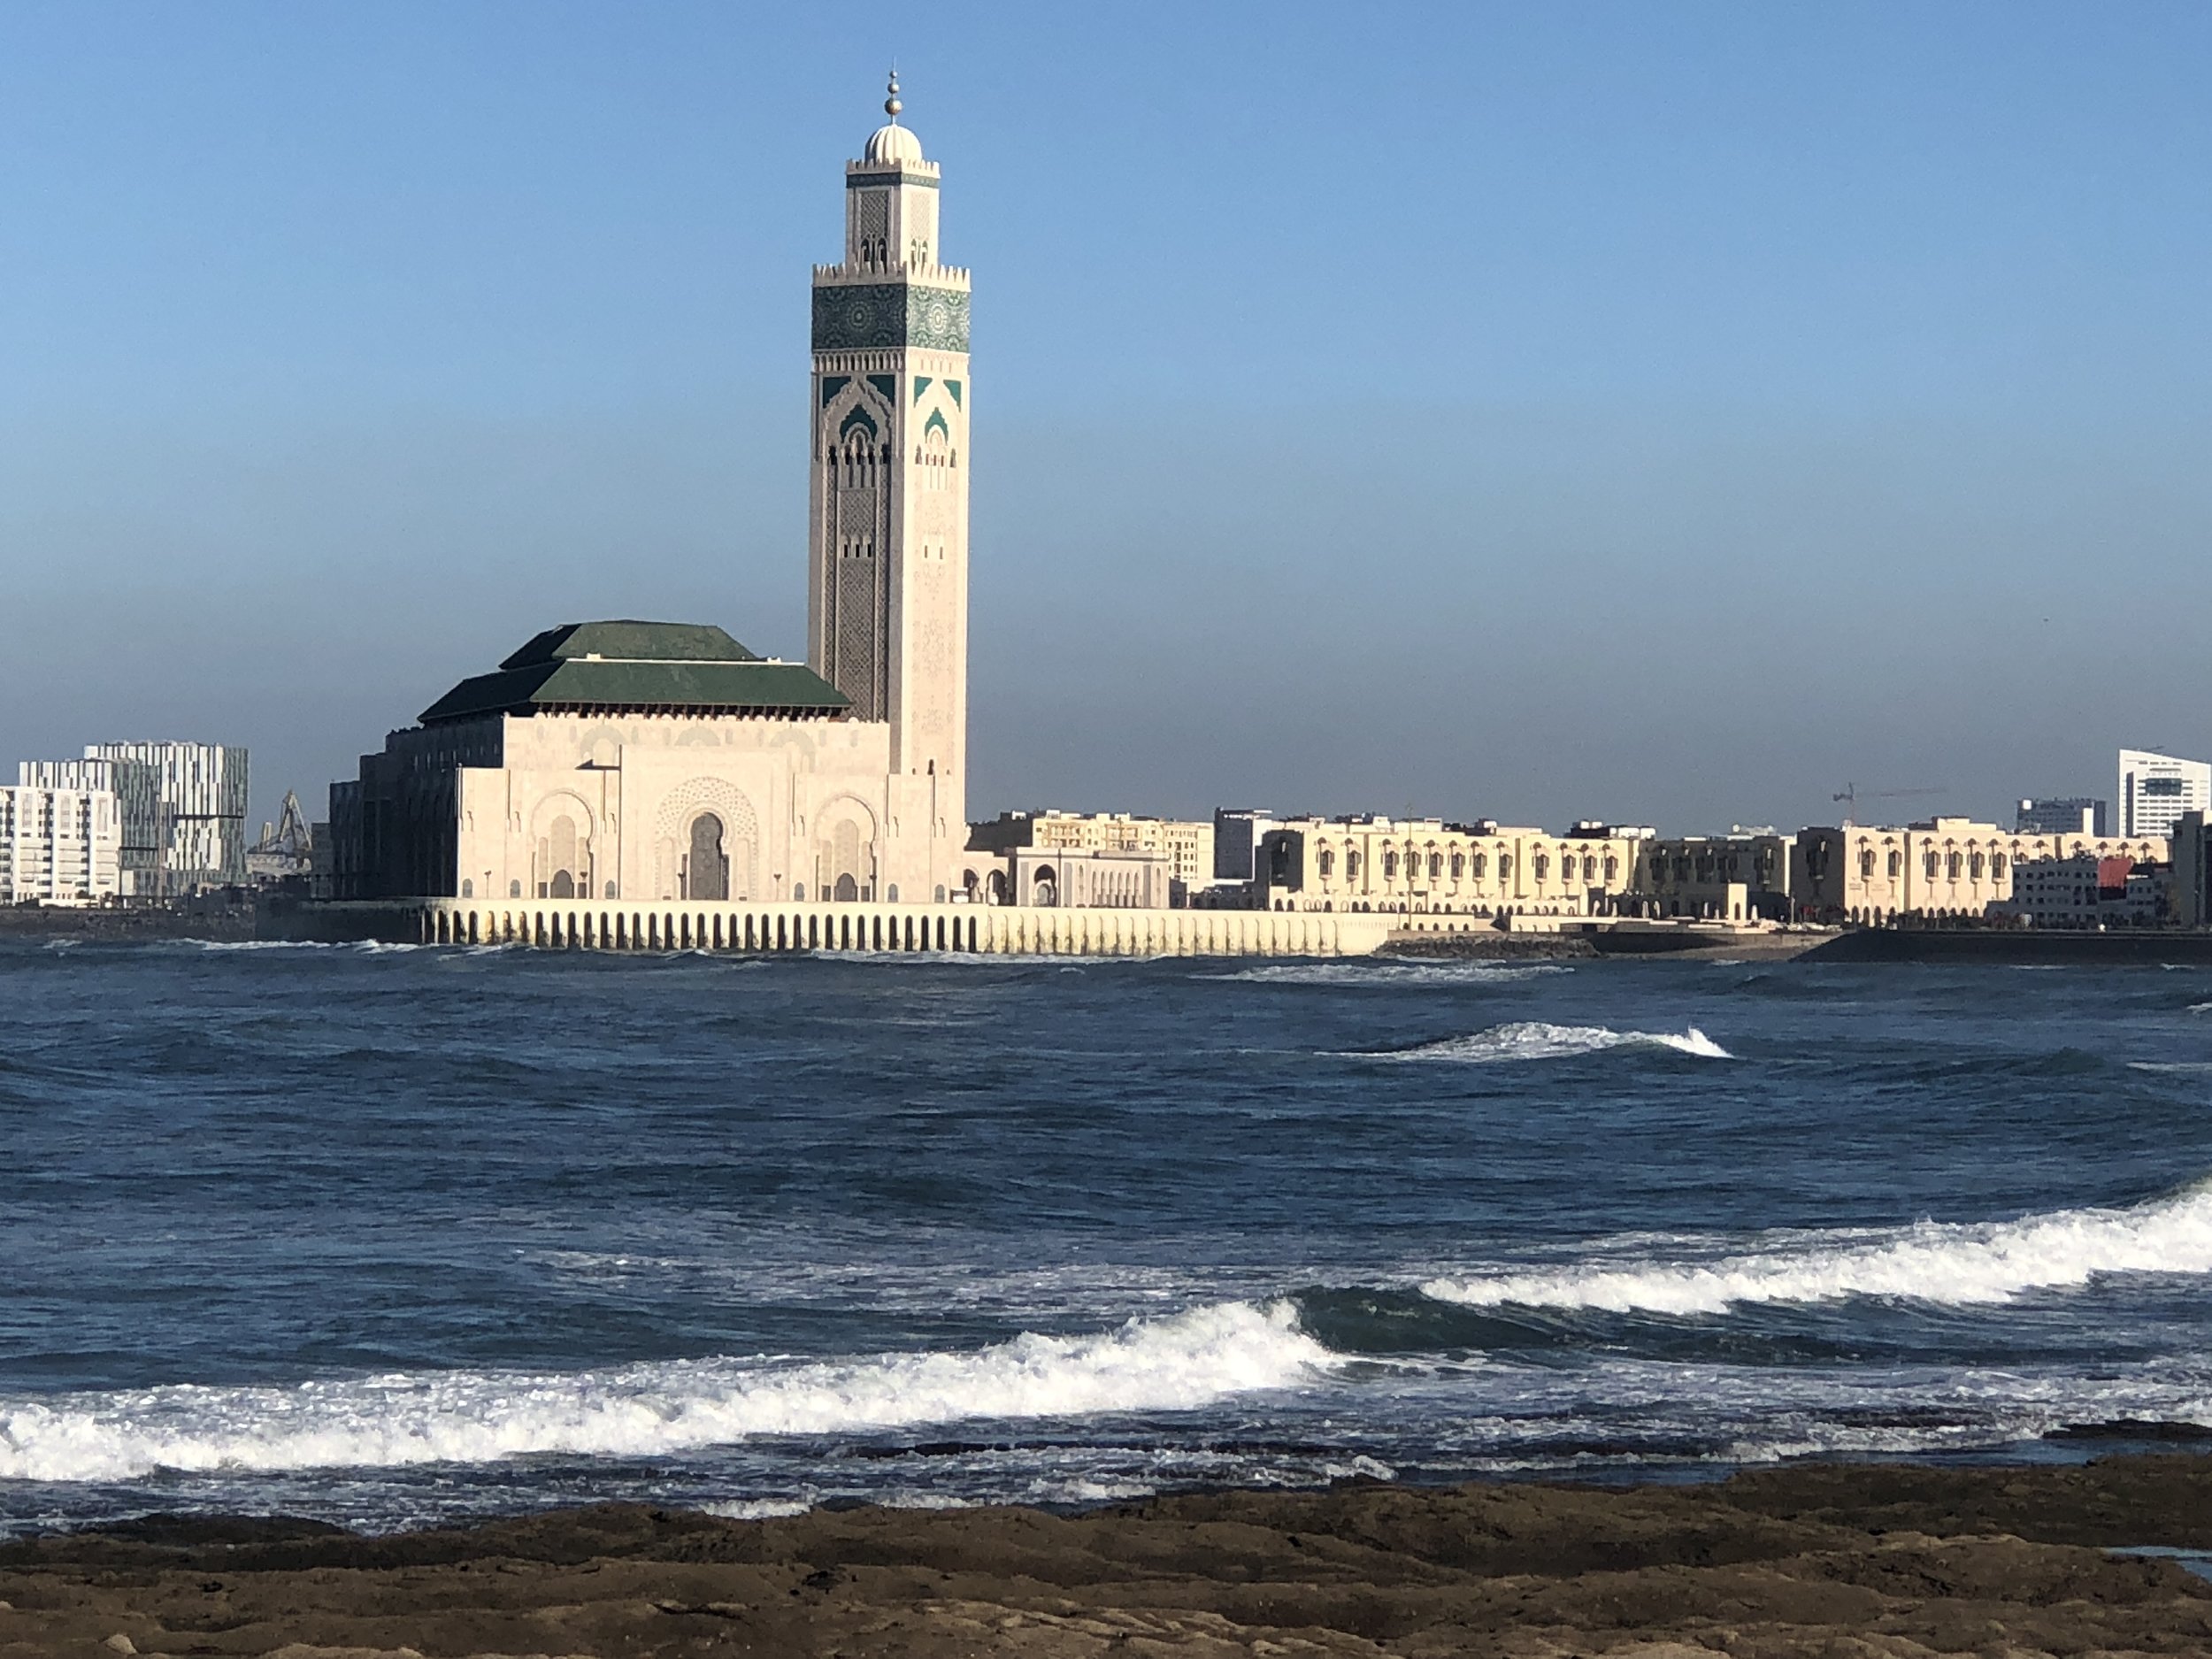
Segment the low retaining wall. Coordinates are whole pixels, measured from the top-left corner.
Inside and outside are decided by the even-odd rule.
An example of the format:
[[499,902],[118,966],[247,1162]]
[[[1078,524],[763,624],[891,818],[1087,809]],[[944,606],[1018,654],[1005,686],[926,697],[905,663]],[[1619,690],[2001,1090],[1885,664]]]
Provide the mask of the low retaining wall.
[[1388,936],[1391,918],[1359,914],[847,903],[788,903],[426,899],[414,902],[308,904],[286,916],[290,932],[308,937],[425,943],[493,944],[603,950],[702,949],[743,952],[840,951],[925,951],[981,955],[1333,956],[1372,954]]

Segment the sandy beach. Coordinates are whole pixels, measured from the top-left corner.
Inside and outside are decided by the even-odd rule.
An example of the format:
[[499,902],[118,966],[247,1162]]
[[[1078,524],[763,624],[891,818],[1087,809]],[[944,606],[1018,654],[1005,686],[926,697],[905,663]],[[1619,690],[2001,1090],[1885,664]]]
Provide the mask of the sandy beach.
[[2113,1555],[2123,1548],[2212,1549],[2212,1461],[2172,1455],[2117,1457],[2084,1466],[1976,1469],[1815,1463],[1745,1473],[1710,1486],[1494,1485],[1431,1490],[1364,1482],[1321,1492],[1188,1494],[1065,1516],[1013,1507],[926,1510],[855,1508],[756,1521],[621,1504],[554,1512],[457,1530],[368,1537],[286,1518],[156,1518],[102,1531],[18,1540],[0,1552],[0,1654],[373,1655],[752,1654],[803,1655],[1975,1655],[2196,1654],[2212,1650],[2212,1586],[2169,1556]]

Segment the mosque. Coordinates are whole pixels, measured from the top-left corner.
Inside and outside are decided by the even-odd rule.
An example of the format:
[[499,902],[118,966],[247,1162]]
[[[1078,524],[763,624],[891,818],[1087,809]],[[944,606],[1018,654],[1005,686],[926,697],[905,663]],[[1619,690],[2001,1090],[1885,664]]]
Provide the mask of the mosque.
[[813,272],[808,663],[764,659],[718,626],[618,620],[564,625],[538,634],[490,672],[461,681],[331,790],[334,895],[349,899],[945,902],[965,888],[968,557],[969,273],[940,262],[940,170],[905,126],[894,76],[883,125],[845,171],[845,258]]
[[1129,886],[1128,856],[1103,850],[970,851],[966,806],[970,277],[941,261],[940,172],[905,126],[894,76],[883,124],[845,172],[845,257],[812,273],[808,661],[767,659],[714,625],[603,619],[551,626],[439,698],[331,791],[331,901],[285,923],[320,936],[632,949],[944,950],[1018,954],[1342,954],[1372,951],[1387,933],[1386,918],[1368,915],[1165,910],[1164,862],[1159,895]]

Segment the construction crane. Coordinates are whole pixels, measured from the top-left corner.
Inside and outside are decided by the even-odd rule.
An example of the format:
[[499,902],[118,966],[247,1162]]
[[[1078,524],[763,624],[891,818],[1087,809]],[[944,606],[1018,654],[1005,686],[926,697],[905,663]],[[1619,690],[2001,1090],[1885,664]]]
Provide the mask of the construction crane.
[[1943,787],[1905,789],[1859,792],[1854,783],[1847,782],[1845,789],[1832,795],[1833,801],[1847,803],[1846,825],[1855,825],[1857,803],[1863,798],[1871,800],[1894,800],[1939,795],[1947,792]]
[[295,792],[288,790],[283,799],[279,820],[273,826],[265,820],[261,839],[248,850],[249,875],[262,878],[280,878],[309,872],[313,848],[312,832],[304,817]]

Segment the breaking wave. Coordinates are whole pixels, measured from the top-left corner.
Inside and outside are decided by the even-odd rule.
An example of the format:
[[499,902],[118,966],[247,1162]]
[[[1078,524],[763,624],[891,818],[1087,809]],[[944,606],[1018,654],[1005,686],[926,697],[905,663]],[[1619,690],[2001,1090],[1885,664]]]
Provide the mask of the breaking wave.
[[1027,1334],[982,1350],[887,1355],[849,1362],[778,1365],[729,1358],[655,1363],[565,1374],[458,1371],[303,1383],[286,1388],[181,1386],[0,1403],[0,1479],[65,1482],[124,1479],[163,1469],[193,1471],[482,1463],[534,1454],[650,1456],[773,1434],[818,1434],[965,1419],[1040,1418],[1196,1408],[1239,1393],[1291,1386],[1336,1359],[1296,1325],[1294,1309],[1280,1303],[1221,1302],[1160,1319],[1134,1319],[1113,1332],[1070,1338]]
[[1410,1061],[1444,1060],[1473,1063],[1517,1062],[1585,1055],[1625,1047],[1660,1048],[1708,1059],[1728,1059],[1735,1057],[1694,1025],[1680,1033],[1614,1031],[1603,1026],[1576,1026],[1530,1021],[1504,1024],[1469,1036],[1451,1038],[1408,1048],[1365,1055],[1359,1057]]
[[1925,1223],[1878,1238],[1863,1233],[1815,1235],[1793,1246],[1697,1262],[1617,1262],[1541,1272],[1432,1279],[1419,1286],[1431,1298],[1480,1308],[1507,1305],[1684,1315],[1719,1312],[1739,1303],[1817,1302],[1857,1296],[1895,1298],[1954,1305],[2000,1303],[2030,1291],[2080,1286],[2101,1276],[2120,1273],[2212,1273],[2212,1185],[2127,1209],[2075,1209],[2025,1217],[2010,1222],[1966,1225]]
[[1293,963],[1251,967],[1231,972],[1198,975],[1200,979],[1221,982],[1305,985],[1336,987],[1401,988],[1419,986],[1462,987],[1506,983],[1574,972],[1563,964],[1486,962],[1371,964],[1348,961]]

